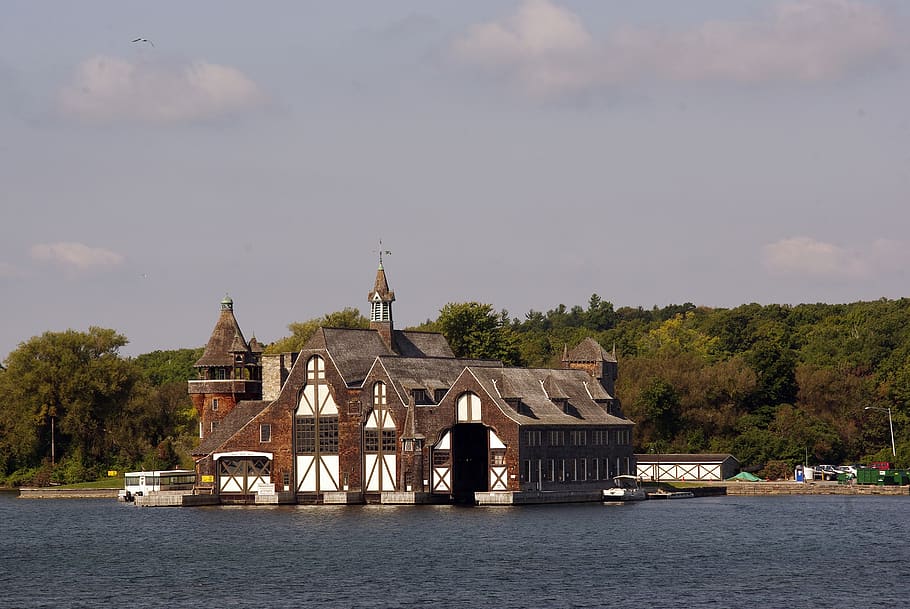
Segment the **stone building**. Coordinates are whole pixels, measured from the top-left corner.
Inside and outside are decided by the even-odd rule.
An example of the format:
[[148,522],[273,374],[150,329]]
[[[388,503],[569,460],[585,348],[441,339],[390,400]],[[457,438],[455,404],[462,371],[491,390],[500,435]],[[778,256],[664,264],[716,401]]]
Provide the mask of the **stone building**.
[[589,491],[611,486],[613,476],[636,471],[631,441],[632,422],[625,418],[613,394],[617,359],[590,338],[562,354],[562,369],[530,369],[507,367],[498,361],[457,358],[441,333],[396,330],[391,307],[394,301],[381,260],[370,294],[370,329],[320,328],[300,352],[264,356],[254,337],[246,344],[228,298],[223,301],[221,313],[205,352],[196,365],[200,377],[188,384],[200,421],[200,443],[195,453],[200,491],[218,494],[224,502],[252,502],[267,489],[285,501],[355,503],[393,500],[408,502],[449,501],[473,502],[476,492]]

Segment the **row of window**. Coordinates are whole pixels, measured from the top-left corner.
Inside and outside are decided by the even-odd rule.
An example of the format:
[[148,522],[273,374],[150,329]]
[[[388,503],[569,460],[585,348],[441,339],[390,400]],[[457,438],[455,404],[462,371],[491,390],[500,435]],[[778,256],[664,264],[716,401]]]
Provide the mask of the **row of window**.
[[[588,430],[583,429],[579,430],[549,430],[546,434],[547,446],[565,446],[567,442],[572,446],[588,446],[590,433],[590,444],[599,446],[612,444],[621,445],[629,445],[631,441],[631,432],[627,429],[602,429]],[[539,430],[526,430],[526,446],[543,446],[544,433]]]
[[610,480],[615,476],[623,474],[629,474],[631,469],[631,459],[617,457],[613,459],[602,458],[554,459],[523,460],[521,467],[521,478],[523,482],[569,482]]

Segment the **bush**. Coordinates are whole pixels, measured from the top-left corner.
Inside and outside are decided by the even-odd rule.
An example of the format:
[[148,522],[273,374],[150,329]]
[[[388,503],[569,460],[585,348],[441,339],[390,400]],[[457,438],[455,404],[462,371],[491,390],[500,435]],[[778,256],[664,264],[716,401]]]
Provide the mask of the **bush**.
[[779,460],[775,460],[767,462],[764,467],[759,473],[760,476],[767,480],[775,480],[788,479],[793,469],[788,462]]

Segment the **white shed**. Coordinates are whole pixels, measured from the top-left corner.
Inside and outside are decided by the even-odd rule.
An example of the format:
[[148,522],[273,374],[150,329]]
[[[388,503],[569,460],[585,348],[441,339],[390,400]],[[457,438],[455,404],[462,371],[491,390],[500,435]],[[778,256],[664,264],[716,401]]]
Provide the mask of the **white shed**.
[[637,476],[643,480],[670,481],[723,481],[739,472],[740,465],[737,459],[729,454],[636,454],[637,468]]

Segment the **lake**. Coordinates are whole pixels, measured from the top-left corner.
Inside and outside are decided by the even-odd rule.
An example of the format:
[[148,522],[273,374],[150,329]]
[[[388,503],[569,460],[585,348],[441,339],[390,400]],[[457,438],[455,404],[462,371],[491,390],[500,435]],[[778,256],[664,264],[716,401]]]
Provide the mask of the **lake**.
[[834,496],[719,497],[613,505],[591,504],[479,508],[444,506],[281,506],[178,508],[140,508],[110,500],[26,500],[0,492],[0,607],[193,607],[197,608],[294,607],[479,607],[520,608],[537,607],[890,608],[907,606],[910,565],[906,525],[910,497]]

